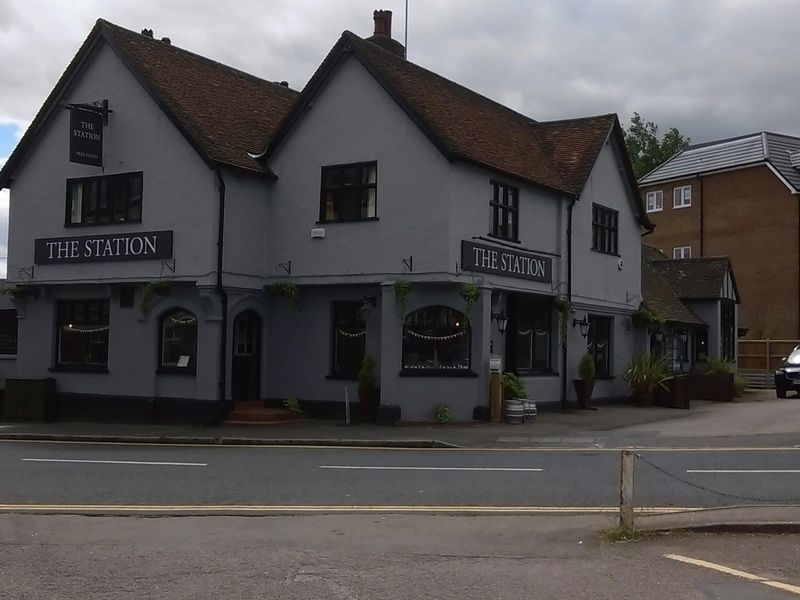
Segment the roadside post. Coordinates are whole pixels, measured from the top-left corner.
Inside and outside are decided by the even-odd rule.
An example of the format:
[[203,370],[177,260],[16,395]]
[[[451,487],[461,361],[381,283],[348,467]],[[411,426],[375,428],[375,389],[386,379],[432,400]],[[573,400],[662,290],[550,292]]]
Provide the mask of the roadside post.
[[492,423],[500,423],[502,419],[502,356],[492,354],[489,359],[490,381],[490,419]]
[[621,454],[620,485],[620,505],[619,526],[621,529],[634,530],[634,468],[635,454],[633,450],[623,450]]
[[344,390],[345,410],[346,425],[350,425],[350,414],[349,391],[349,387],[345,386]]

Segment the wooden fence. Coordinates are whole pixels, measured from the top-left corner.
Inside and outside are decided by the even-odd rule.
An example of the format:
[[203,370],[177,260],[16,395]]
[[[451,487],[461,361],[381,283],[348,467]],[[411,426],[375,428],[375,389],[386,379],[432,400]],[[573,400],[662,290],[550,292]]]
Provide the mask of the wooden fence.
[[738,340],[738,373],[747,378],[749,387],[758,388],[774,388],[774,371],[780,364],[783,358],[789,355],[795,346],[800,345],[800,340]]

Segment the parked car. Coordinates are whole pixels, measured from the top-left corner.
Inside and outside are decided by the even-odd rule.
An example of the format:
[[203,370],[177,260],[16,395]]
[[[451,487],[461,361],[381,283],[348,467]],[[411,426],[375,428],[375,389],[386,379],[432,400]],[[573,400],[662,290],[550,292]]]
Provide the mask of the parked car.
[[800,345],[794,347],[788,357],[784,357],[780,365],[776,370],[774,375],[776,392],[777,398],[786,398],[787,391],[795,391],[800,397]]

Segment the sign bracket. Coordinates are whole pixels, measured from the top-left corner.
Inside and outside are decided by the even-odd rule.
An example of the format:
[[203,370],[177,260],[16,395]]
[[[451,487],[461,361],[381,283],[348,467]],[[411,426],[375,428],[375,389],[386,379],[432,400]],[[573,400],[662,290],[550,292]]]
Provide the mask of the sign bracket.
[[114,112],[113,110],[108,108],[108,99],[104,99],[104,100],[87,103],[64,103],[63,108],[71,110],[80,110],[97,114],[103,116],[103,124],[108,126],[108,118],[109,114]]

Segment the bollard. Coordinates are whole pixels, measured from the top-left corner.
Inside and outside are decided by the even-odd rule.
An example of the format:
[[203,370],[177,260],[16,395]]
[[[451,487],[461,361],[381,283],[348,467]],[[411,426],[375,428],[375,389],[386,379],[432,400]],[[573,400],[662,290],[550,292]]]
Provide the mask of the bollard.
[[345,409],[346,425],[350,425],[350,415],[349,392],[349,387],[345,386],[344,390],[345,404]]
[[627,530],[634,530],[634,469],[635,453],[631,450],[623,450],[621,454],[620,485],[620,505],[619,528]]
[[502,422],[502,396],[503,392],[502,385],[502,377],[500,372],[490,372],[490,419],[492,423],[498,423]]

